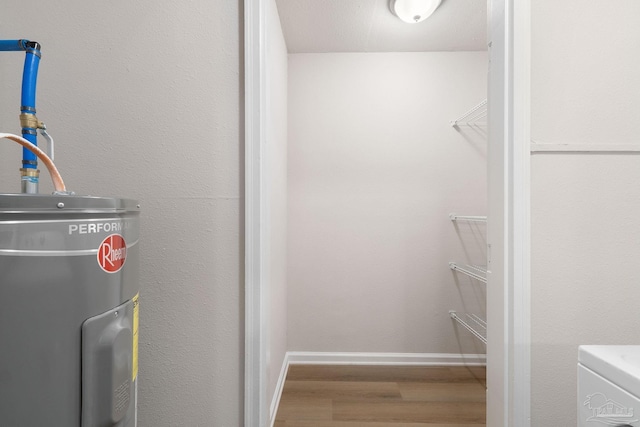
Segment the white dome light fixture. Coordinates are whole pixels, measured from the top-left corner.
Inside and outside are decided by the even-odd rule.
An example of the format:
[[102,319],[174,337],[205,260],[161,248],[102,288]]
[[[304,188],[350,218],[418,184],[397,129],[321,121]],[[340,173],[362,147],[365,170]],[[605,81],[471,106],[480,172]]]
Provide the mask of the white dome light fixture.
[[389,7],[393,14],[403,21],[409,23],[418,23],[428,18],[438,7],[441,4],[442,0],[390,0]]

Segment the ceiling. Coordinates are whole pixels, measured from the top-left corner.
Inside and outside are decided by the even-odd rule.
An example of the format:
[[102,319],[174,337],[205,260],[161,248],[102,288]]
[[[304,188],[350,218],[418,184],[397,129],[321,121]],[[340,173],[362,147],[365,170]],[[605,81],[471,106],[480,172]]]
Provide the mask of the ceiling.
[[408,24],[401,21],[389,11],[389,0],[276,0],[283,32],[289,53],[360,52],[418,52],[441,51],[472,51],[487,50],[487,9],[485,0],[444,0],[440,6],[431,17],[417,24]]

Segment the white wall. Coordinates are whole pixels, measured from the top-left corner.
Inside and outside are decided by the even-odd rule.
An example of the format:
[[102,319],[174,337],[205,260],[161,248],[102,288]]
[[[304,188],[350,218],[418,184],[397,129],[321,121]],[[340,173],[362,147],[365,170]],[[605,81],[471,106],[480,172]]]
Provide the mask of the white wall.
[[[30,38],[43,44],[43,56],[38,84],[38,114],[57,141],[57,163],[70,189],[82,194],[125,196],[140,199],[142,207],[141,312],[139,398],[139,426],[236,426],[242,425],[243,364],[242,259],[242,138],[240,121],[242,73],[241,2],[224,0],[177,2],[129,1],[92,2],[65,0],[57,2],[8,1],[3,4],[1,38]],[[0,53],[0,129],[18,133],[19,89],[24,53]],[[19,148],[3,140],[0,146],[0,192],[19,192]],[[43,171],[43,193],[52,189]]]
[[450,260],[484,263],[485,230],[461,224],[457,230],[448,217],[450,212],[469,215],[486,213],[486,136],[483,129],[465,129],[459,133],[448,123],[486,97],[487,52],[446,53],[289,54],[289,176],[288,349],[296,351],[344,351],[436,353],[483,353],[485,348],[461,330],[458,337],[447,311],[451,309],[485,312],[485,285],[454,273],[447,267]]
[[[581,344],[637,344],[640,339],[640,320],[637,303],[640,298],[640,271],[637,267],[640,256],[640,185],[640,158],[638,153],[597,151],[592,153],[536,153],[532,155],[531,235],[532,247],[532,426],[576,425],[576,402],[585,396],[576,396],[577,347]],[[640,49],[640,3],[633,0],[622,0],[611,3],[592,0],[565,0],[561,2],[547,0],[532,2],[532,136],[533,143],[566,144],[565,149],[588,149],[589,143],[596,150],[615,150],[618,144],[630,144],[628,148],[640,150],[640,122],[637,118],[640,107],[640,64],[637,53]]]
[[282,32],[275,0],[267,2],[266,56],[267,70],[267,98],[270,104],[267,110],[266,160],[267,192],[270,199],[266,206],[267,210],[268,224],[266,231],[269,247],[267,264],[269,281],[268,285],[270,302],[269,310],[270,330],[268,352],[268,397],[272,398],[276,390],[277,382],[282,369],[287,348],[287,288],[286,284],[287,264],[287,68],[288,64],[287,49]]

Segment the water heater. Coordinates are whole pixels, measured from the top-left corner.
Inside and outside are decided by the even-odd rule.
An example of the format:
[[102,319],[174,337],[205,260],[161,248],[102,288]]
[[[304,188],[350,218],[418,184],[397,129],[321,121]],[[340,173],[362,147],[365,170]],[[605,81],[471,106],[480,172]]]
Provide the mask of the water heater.
[[138,359],[138,309],[139,208],[136,201],[97,197],[17,194],[0,194],[0,424],[4,427],[135,427],[136,410]]
[[[39,42],[21,40],[0,40],[0,51],[24,51],[26,55],[24,68],[20,117],[22,136],[0,132],[0,140],[9,139],[23,146],[23,158],[20,170],[21,194],[0,194],[0,427],[137,427],[138,328],[139,324],[139,204],[131,199],[79,196],[68,190],[53,162],[53,140],[46,131],[46,126],[36,117],[35,98],[36,79],[41,52]],[[45,165],[51,175],[55,190],[51,195],[40,195],[38,161]],[[49,154],[37,147],[38,130],[49,142]]]

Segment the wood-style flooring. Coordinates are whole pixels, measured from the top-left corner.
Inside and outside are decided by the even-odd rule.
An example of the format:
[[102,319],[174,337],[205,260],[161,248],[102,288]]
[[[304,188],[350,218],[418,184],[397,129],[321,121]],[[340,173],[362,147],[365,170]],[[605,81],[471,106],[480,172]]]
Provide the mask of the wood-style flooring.
[[290,365],[276,417],[275,427],[485,427],[486,401],[486,372],[484,367],[442,367],[386,366]]

